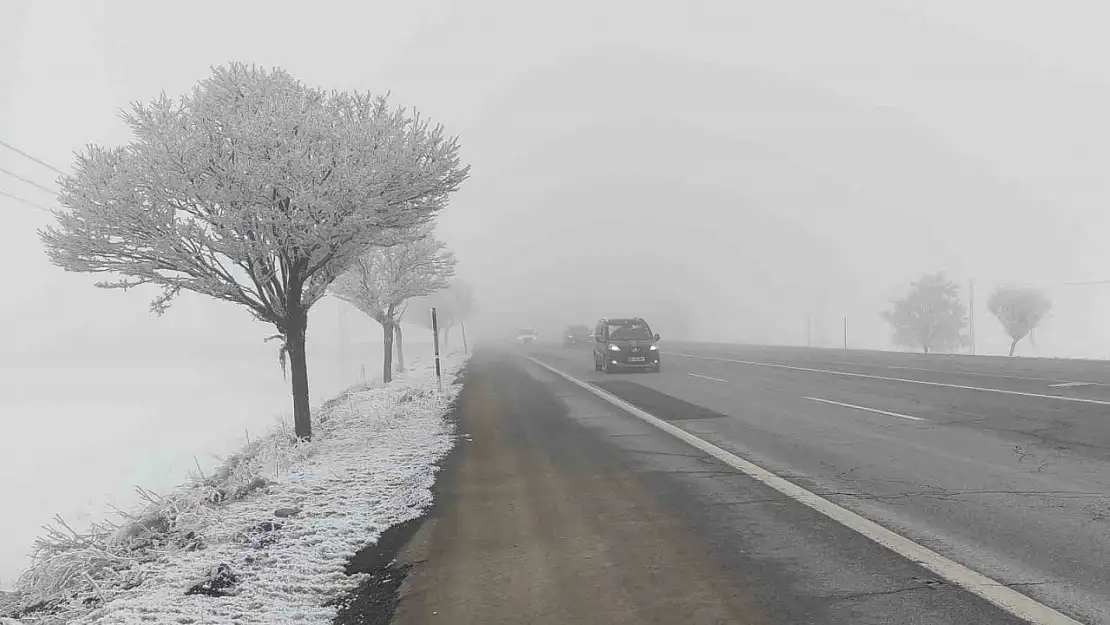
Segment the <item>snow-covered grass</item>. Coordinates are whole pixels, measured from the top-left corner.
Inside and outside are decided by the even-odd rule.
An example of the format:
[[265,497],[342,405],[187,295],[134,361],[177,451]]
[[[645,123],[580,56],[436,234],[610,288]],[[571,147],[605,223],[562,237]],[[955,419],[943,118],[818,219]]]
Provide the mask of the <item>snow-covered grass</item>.
[[[315,411],[313,441],[299,442],[288,426],[280,427],[228,458],[214,475],[197,475],[192,482],[164,496],[141,490],[146,505],[132,512],[120,512],[121,521],[95,524],[87,531],[74,531],[60,517],[37,542],[32,567],[20,578],[14,595],[0,594],[0,615],[24,610],[21,622],[51,624],[248,623],[329,623],[337,609],[325,605],[356,586],[361,577],[344,575],[345,564],[355,552],[373,542],[390,526],[415,518],[430,504],[436,465],[452,446],[452,431],[445,415],[458,390],[454,379],[465,359],[453,354],[444,361],[444,393],[437,392],[432,366],[417,366],[389,386],[348,391]],[[226,596],[188,595],[184,592],[220,564],[227,565],[239,580]],[[300,511],[279,519],[275,511],[286,508]]]

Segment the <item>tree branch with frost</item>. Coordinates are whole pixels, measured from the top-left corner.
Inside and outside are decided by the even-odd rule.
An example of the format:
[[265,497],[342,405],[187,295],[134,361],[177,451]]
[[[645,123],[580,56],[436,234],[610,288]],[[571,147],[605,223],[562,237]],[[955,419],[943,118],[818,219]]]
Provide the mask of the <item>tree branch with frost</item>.
[[1003,285],[994,290],[987,302],[988,309],[1000,322],[1011,339],[1009,355],[1013,356],[1017,346],[1021,339],[1028,335],[1033,342],[1032,333],[1048,315],[1052,308],[1052,301],[1046,293],[1034,287],[1013,285]]
[[428,329],[432,329],[430,310],[434,307],[437,311],[437,320],[439,329],[443,332],[443,347],[447,349],[450,330],[457,324],[465,322],[472,312],[474,299],[473,288],[470,283],[460,279],[454,279],[446,288],[420,298],[412,303],[420,308],[420,313],[415,322]]
[[147,104],[136,103],[122,117],[135,136],[126,147],[90,146],[77,157],[73,174],[62,180],[57,224],[39,232],[51,261],[65,270],[123,276],[96,284],[102,288],[161,287],[161,293],[151,302],[151,311],[161,315],[184,289],[245,306],[255,318],[275,326],[285,342],[293,365],[294,410],[298,436],[309,436],[307,374],[299,373],[308,311],[333,282],[365,249],[429,222],[467,177],[469,168],[460,164],[457,140],[413,112],[388,106],[386,98],[361,93],[329,92],[306,86],[279,68],[271,71],[236,64],[216,69],[189,94],[175,101],[163,95]]
[[402,235],[385,246],[370,249],[358,257],[346,272],[331,285],[330,292],[335,296],[353,305],[382,325],[384,338],[384,357],[383,380],[388,383],[392,378],[391,351],[395,331],[409,299],[428,295],[446,287],[455,270],[456,259],[443,243],[432,237],[430,227],[423,227]]
[[968,343],[963,331],[967,324],[967,309],[960,297],[959,286],[941,272],[924,276],[911,284],[907,295],[892,302],[892,309],[881,314],[894,328],[893,340],[896,344],[922,348],[926,353],[939,349],[953,349]]

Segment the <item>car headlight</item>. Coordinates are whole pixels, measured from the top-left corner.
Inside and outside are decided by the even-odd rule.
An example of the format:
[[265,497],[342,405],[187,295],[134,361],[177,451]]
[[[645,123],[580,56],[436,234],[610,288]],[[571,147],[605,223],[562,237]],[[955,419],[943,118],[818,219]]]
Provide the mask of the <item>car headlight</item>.
[[658,346],[653,344],[649,348],[650,351],[656,351],[658,350]]
[[611,351],[616,352],[622,351],[621,350],[619,346],[614,344],[610,344],[608,348],[610,352]]

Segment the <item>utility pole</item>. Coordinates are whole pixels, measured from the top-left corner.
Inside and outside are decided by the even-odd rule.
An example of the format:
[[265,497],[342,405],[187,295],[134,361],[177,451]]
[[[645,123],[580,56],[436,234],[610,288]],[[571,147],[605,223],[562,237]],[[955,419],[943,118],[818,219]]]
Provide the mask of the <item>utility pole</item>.
[[971,355],[976,355],[975,317],[975,284],[974,279],[969,279],[969,321],[970,325]]

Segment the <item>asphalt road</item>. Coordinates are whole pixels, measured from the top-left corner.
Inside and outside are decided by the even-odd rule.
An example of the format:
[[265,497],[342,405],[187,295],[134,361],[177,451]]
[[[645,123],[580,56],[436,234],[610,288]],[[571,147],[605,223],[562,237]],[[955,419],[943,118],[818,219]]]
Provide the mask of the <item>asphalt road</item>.
[[[797,624],[1011,624],[1019,621],[969,593],[942,581],[928,571],[573,385],[515,353],[484,351],[471,360],[457,407],[460,441],[438,482],[435,508],[399,559],[411,565],[401,590],[395,623],[508,624]],[[583,378],[625,384],[611,387],[684,428],[720,438],[742,440],[773,456],[783,450],[798,461],[807,441],[831,457],[850,436],[850,428],[790,442],[791,432],[809,431],[810,421],[770,415],[765,419],[795,422],[778,437],[755,425],[765,409],[733,394],[740,386],[689,376],[690,371],[732,377],[731,365],[669,360],[662,374],[595,375],[585,350],[535,349],[538,356]],[[899,427],[865,416],[857,429],[897,437]],[[814,403],[813,420],[861,420]],[[784,374],[773,373],[750,388],[773,383]],[[769,444],[749,436],[759,431]],[[867,458],[880,465],[881,452]]]
[[1110,367],[1106,363],[1068,360],[984,358],[722,345],[663,343],[664,373],[595,374],[588,346],[572,349],[537,346],[530,355],[582,380],[591,381],[690,432],[786,478],[995,580],[1006,584],[1084,623],[1110,623]]

